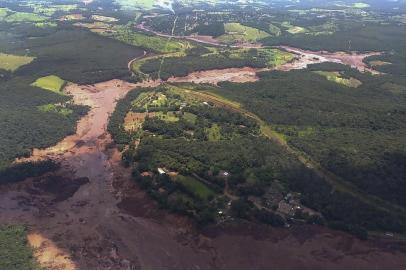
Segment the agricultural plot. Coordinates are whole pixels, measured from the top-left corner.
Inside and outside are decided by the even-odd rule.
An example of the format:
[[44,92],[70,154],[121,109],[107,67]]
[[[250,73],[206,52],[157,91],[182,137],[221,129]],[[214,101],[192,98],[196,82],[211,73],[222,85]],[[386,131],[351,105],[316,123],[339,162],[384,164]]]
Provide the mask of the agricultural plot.
[[331,71],[330,72],[324,71],[318,71],[314,72],[326,78],[327,80],[332,81],[338,84],[341,84],[345,86],[355,88],[359,87],[362,83],[362,82],[352,77],[346,78],[339,72]]
[[63,80],[57,76],[53,75],[49,75],[49,76],[39,78],[34,82],[30,85],[37,87],[54,92],[60,94],[62,94],[61,90],[62,90],[66,83],[67,82]]
[[36,58],[28,56],[24,56],[8,54],[0,53],[0,69],[3,69],[9,71],[15,71],[20,67],[29,64]]

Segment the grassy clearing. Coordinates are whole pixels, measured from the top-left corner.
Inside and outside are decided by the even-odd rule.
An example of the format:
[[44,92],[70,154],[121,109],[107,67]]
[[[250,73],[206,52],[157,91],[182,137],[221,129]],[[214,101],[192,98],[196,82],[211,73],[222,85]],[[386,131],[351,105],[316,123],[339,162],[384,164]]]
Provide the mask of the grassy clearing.
[[157,107],[161,107],[166,106],[168,102],[168,97],[167,99],[166,95],[162,94],[158,94],[157,99],[153,100],[151,104],[152,106]]
[[175,112],[169,112],[165,113],[163,112],[159,112],[155,115],[160,119],[163,120],[163,121],[171,123],[179,121],[179,117],[177,116]]
[[138,1],[130,0],[114,0],[115,3],[119,5],[121,10],[125,10],[142,9],[151,9],[155,6],[153,5],[157,2],[154,0],[136,0]]
[[309,31],[305,28],[299,26],[295,26],[290,23],[291,22],[286,21],[284,22],[280,25],[288,30],[285,30],[291,34],[296,34],[308,32]]
[[281,29],[275,25],[271,24],[269,26],[269,32],[274,36],[280,36],[281,34]]
[[50,27],[57,27],[57,23],[49,22],[40,22],[33,24],[37,27],[43,28]]
[[194,124],[196,123],[197,117],[195,114],[187,112],[184,112],[183,117],[183,119],[187,120],[186,121],[191,123]]
[[43,112],[50,112],[59,114],[64,116],[68,116],[72,114],[73,112],[73,110],[64,107],[64,106],[53,104],[48,104],[44,105],[38,106],[38,110],[39,110]]
[[280,65],[282,65],[290,61],[294,58],[294,55],[291,53],[277,49],[263,48],[257,49],[258,51],[258,57],[260,57],[264,59],[267,59],[267,63],[268,67],[274,67]]
[[366,8],[370,7],[370,5],[366,3],[358,2],[356,4],[355,2],[352,6],[352,8],[357,8],[359,9]]
[[205,185],[199,181],[192,177],[179,175],[175,178],[175,181],[179,183],[188,191],[198,198],[204,200],[209,200],[210,198],[211,197],[215,195],[214,191],[213,191]]
[[18,68],[22,66],[30,63],[35,59],[34,57],[26,56],[13,55],[9,54],[0,53],[0,69],[3,69],[9,71],[14,71],[18,69]]
[[55,5],[46,5],[39,3],[31,3],[26,6],[28,6],[32,8],[34,13],[35,13],[47,16],[53,16],[56,12],[60,11],[65,12],[69,12],[78,8],[79,7],[75,4]]
[[218,38],[219,41],[229,44],[236,43],[252,42],[256,42],[262,39],[270,36],[270,34],[264,31],[255,28],[242,25],[239,23],[225,23],[224,26],[226,34],[223,35]]
[[341,74],[338,72],[317,71],[316,71],[315,73],[316,73],[326,78],[327,80],[332,81],[336,83],[344,85],[348,87],[356,88],[360,86],[362,83],[362,82],[352,77],[348,78],[343,78]]
[[53,75],[51,75],[49,76],[43,77],[38,79],[33,83],[30,85],[37,87],[54,92],[59,93],[57,94],[62,94],[61,90],[62,90],[66,83],[67,82],[63,80],[57,76]]
[[40,268],[36,262],[33,258],[32,251],[27,242],[27,237],[26,230],[21,226],[0,226],[0,269],[9,270],[39,270]]
[[7,16],[10,11],[8,8],[0,8],[0,20]]
[[206,130],[208,141],[217,141],[221,140],[221,131],[220,127],[216,124],[213,124],[211,127]]
[[185,41],[171,40],[162,37],[143,34],[138,32],[134,32],[129,26],[114,26],[111,32],[105,32],[101,34],[118,40],[130,45],[141,47],[146,49],[155,51],[161,53],[170,53],[181,52],[186,49],[191,47],[190,43]]
[[4,18],[5,21],[9,23],[28,22],[42,22],[48,20],[48,17],[47,17],[33,13],[23,12],[16,12]]

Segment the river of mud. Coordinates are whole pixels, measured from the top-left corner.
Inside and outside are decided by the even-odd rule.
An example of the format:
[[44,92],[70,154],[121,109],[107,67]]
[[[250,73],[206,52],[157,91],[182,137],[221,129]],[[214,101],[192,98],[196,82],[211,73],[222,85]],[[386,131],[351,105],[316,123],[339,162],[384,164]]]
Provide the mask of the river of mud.
[[[120,154],[116,149],[107,130],[108,117],[114,111],[116,103],[135,87],[156,87],[162,81],[151,81],[135,84],[117,80],[92,85],[68,84],[64,90],[72,96],[75,103],[90,106],[90,112],[78,122],[76,134],[67,137],[55,146],[40,150],[35,150],[29,160],[54,159],[62,164],[60,171],[19,183],[0,187],[0,200],[1,222],[27,224],[30,233],[28,239],[35,250],[35,255],[46,270],[68,269],[73,270],[111,269],[116,270],[150,269],[154,270],[207,269],[235,270],[244,269],[316,269],[371,269],[371,265],[376,269],[406,269],[406,247],[392,240],[361,241],[349,235],[317,226],[300,226],[287,229],[276,229],[259,225],[247,224],[214,226],[200,231],[187,218],[164,211],[131,181],[130,169],[122,168]],[[216,71],[209,73],[200,73],[199,78],[178,79],[180,81],[216,83],[222,80],[256,80],[255,70],[245,69],[228,69],[221,74]]]

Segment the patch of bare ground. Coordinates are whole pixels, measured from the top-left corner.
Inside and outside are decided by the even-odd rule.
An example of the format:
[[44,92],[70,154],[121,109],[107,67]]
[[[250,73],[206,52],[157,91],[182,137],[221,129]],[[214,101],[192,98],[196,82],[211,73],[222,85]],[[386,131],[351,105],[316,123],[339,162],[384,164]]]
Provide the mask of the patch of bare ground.
[[291,63],[279,67],[278,70],[286,71],[294,69],[302,69],[307,67],[308,65],[326,62],[330,62],[344,64],[356,69],[361,72],[369,72],[375,75],[381,73],[367,66],[369,65],[363,61],[370,56],[380,55],[381,53],[377,52],[363,53],[351,52],[353,53],[339,52],[315,51],[309,51],[287,46],[280,46],[277,48],[280,48],[297,55],[297,59]]
[[186,82],[201,83],[218,84],[219,82],[228,81],[238,83],[253,82],[258,80],[257,72],[264,69],[258,69],[245,67],[243,68],[237,68],[219,69],[204,71],[194,72],[184,77],[172,77],[167,80],[169,82]]

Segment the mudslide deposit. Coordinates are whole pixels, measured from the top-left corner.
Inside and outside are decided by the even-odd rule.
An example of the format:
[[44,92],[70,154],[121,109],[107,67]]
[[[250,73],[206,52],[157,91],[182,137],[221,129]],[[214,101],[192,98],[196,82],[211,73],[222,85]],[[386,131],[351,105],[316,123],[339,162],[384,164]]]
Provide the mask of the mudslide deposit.
[[[246,224],[214,226],[203,231],[199,230],[187,219],[159,209],[153,201],[131,181],[130,170],[122,167],[120,153],[116,150],[106,129],[109,115],[113,112],[118,100],[124,97],[129,90],[138,86],[147,87],[157,87],[162,81],[149,81],[135,85],[118,79],[93,85],[83,85],[69,84],[64,90],[72,95],[75,103],[90,106],[90,113],[78,122],[76,134],[67,137],[55,146],[35,151],[29,160],[54,159],[62,164],[60,171],[19,183],[0,187],[0,204],[1,222],[27,224],[30,232],[29,241],[35,249],[35,255],[46,270],[66,269],[71,270],[116,270],[151,269],[155,270],[208,269],[230,270],[263,269],[293,270],[318,269],[345,269],[370,270],[372,265],[377,269],[406,269],[406,248],[397,242],[388,241],[360,241],[346,234],[315,226],[301,226],[288,229],[275,229],[258,225]],[[248,69],[230,70],[230,74],[241,73],[244,78],[253,71]],[[210,75],[200,75],[200,82],[213,82]],[[224,80],[232,80],[230,76],[222,74]]]

